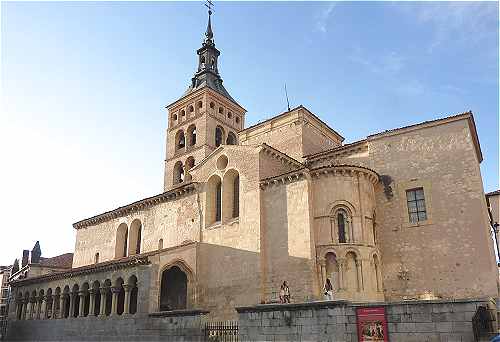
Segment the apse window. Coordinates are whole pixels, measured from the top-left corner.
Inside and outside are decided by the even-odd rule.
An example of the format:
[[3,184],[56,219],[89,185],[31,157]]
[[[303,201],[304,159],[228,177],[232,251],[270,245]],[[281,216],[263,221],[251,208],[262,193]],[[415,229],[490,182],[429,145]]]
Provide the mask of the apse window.
[[427,220],[427,212],[426,208],[424,192],[423,188],[414,188],[416,189],[406,190],[407,203],[409,219],[410,223],[416,223]]

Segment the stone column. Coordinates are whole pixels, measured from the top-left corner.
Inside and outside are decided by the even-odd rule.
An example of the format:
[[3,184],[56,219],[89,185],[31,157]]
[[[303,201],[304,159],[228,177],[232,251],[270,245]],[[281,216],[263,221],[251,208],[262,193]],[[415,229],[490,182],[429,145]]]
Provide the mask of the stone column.
[[28,300],[27,309],[27,313],[28,319],[33,319],[34,302],[33,298],[29,298]]
[[90,289],[88,290],[90,299],[89,302],[89,312],[88,317],[94,316],[95,304],[95,291],[94,289]]
[[113,287],[111,288],[112,294],[112,300],[111,315],[117,315],[117,311],[118,295],[120,291],[120,287]]
[[357,272],[357,292],[362,291],[363,287],[363,283],[362,268],[362,261],[357,259],[355,261]]
[[84,317],[85,298],[86,292],[84,291],[80,291],[78,294],[80,299],[79,300],[79,312],[78,317]]
[[123,287],[125,292],[124,301],[124,310],[123,314],[129,314],[130,312],[130,292],[132,288],[130,285],[126,284],[124,284]]
[[56,306],[57,301],[59,301],[59,296],[53,295],[52,298],[52,305],[51,318],[53,319],[57,319]]
[[45,306],[43,319],[48,319],[48,314],[50,310],[51,306],[51,300],[54,298],[51,296],[46,296],[45,301]]
[[59,313],[58,318],[64,318],[65,306],[65,295],[63,294],[62,293],[59,297],[60,304],[59,307]]
[[104,287],[100,287],[99,290],[101,295],[100,302],[100,311],[99,316],[104,318],[105,314],[106,294],[107,290],[105,287]]
[[344,290],[344,265],[345,259],[341,258],[338,259],[339,273],[339,290]]
[[326,269],[326,260],[324,259],[320,259],[319,263],[320,267],[320,269],[321,275],[320,273],[321,279],[321,286],[320,290],[322,294],[323,292],[323,287],[325,283],[327,278]]
[[37,318],[38,319],[44,319],[44,312],[45,312],[44,308],[45,296],[44,296],[39,299],[38,309]]
[[26,317],[26,314],[27,304],[26,300],[21,300],[21,318],[23,321]]

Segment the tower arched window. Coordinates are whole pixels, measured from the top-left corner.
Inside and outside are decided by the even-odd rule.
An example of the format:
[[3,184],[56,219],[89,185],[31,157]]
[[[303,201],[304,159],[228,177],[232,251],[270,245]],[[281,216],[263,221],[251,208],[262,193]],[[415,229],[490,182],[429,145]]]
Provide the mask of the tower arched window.
[[184,169],[183,165],[181,161],[177,161],[174,166],[173,173],[173,184],[177,184],[183,182],[184,180]]
[[181,130],[176,133],[175,142],[176,140],[176,151],[180,150],[181,149],[185,148],[185,137],[184,132],[185,131]]
[[200,65],[201,69],[204,69],[205,67],[206,59],[205,61],[205,56],[201,56],[200,59]]
[[229,145],[235,145],[237,144],[237,140],[236,136],[233,132],[229,132],[226,140],[226,144]]
[[196,126],[194,125],[190,125],[187,131],[188,139],[188,146],[194,146],[196,143]]
[[224,139],[224,133],[222,128],[223,127],[217,126],[215,130],[215,146],[218,147],[223,143]]

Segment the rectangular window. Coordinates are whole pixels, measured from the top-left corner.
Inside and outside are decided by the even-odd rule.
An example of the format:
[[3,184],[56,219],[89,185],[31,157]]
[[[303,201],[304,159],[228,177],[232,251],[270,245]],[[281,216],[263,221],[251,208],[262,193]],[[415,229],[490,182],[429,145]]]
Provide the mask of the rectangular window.
[[408,210],[409,220],[411,223],[415,223],[427,220],[427,215],[423,188],[417,188],[415,189],[407,190],[406,193]]

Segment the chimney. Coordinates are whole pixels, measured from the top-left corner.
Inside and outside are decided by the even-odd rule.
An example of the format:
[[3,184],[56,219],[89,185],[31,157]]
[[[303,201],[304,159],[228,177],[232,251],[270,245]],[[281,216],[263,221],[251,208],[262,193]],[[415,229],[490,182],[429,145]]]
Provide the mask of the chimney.
[[22,263],[21,268],[27,265],[28,264],[30,251],[28,250],[23,250]]

